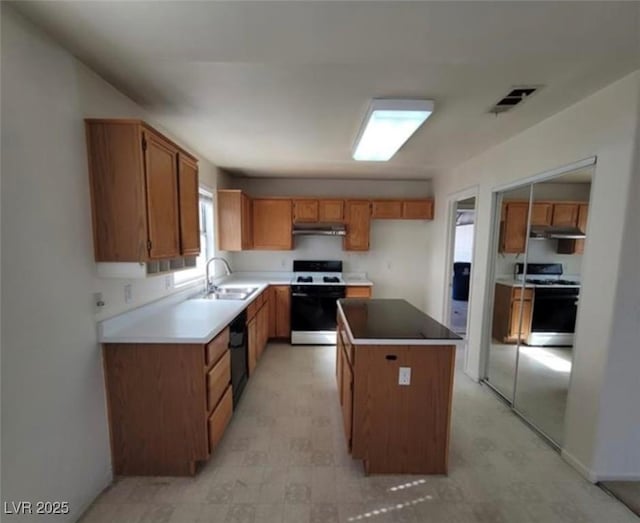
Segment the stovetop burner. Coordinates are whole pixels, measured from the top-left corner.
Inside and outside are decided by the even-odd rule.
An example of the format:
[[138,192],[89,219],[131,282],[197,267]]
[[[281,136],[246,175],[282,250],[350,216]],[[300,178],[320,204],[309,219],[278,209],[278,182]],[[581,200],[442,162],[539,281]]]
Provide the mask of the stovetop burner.
[[311,283],[313,282],[313,278],[310,276],[299,276],[296,281],[300,283]]
[[571,280],[559,279],[549,279],[531,278],[527,278],[525,282],[537,285],[572,285],[577,286],[581,284],[576,281]]
[[333,276],[334,277],[324,276],[323,278],[323,282],[328,283],[339,283],[340,281],[341,280],[337,277]]

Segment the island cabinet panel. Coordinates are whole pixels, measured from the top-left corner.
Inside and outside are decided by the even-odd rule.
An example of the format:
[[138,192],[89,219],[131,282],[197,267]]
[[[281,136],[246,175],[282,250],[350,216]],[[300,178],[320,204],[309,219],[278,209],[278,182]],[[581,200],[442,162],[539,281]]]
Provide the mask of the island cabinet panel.
[[345,436],[349,452],[352,448],[353,434],[353,374],[352,369],[345,352],[343,351],[341,355],[342,360],[341,367],[341,401]]
[[[354,370],[352,454],[354,458],[364,459],[365,470],[369,473],[404,473],[445,474],[447,470],[455,348],[451,346],[412,347],[408,346],[356,346]],[[407,386],[398,385],[399,367],[411,367],[411,383]]]
[[277,199],[253,199],[252,204],[253,222],[253,248],[261,250],[291,250],[293,247],[292,224],[292,201],[285,199]]
[[318,221],[327,223],[338,222],[342,222],[344,219],[344,200],[319,200]]

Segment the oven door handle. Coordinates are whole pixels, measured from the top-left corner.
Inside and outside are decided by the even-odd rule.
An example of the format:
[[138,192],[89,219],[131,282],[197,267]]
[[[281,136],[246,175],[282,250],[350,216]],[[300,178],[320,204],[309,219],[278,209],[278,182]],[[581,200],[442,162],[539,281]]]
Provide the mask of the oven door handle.
[[292,298],[293,297],[299,297],[322,298],[334,298],[338,299],[345,298],[343,294],[334,293],[336,294],[319,294],[297,293],[291,293]]

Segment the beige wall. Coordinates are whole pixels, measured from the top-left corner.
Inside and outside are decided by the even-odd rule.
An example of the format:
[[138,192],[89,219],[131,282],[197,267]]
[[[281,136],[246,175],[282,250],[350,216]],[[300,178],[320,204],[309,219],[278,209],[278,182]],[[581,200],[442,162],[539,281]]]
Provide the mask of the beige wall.
[[[576,335],[575,357],[567,410],[564,455],[591,477],[640,474],[640,452],[627,441],[617,452],[627,452],[629,459],[615,462],[605,457],[617,443],[603,440],[598,435],[605,420],[604,411],[610,409],[640,418],[640,396],[637,379],[630,387],[636,394],[629,394],[619,403],[605,401],[609,389],[623,385],[614,379],[605,380],[606,370],[617,359],[636,349],[617,341],[613,333],[620,296],[613,279],[624,276],[618,272],[626,246],[621,234],[629,220],[628,197],[632,177],[640,77],[640,71],[626,77],[494,148],[470,160],[449,173],[434,180],[435,195],[437,203],[433,241],[427,274],[428,288],[426,310],[438,317],[442,316],[445,287],[442,278],[447,228],[446,203],[456,192],[473,187],[478,188],[477,228],[467,368],[470,375],[477,377],[483,374],[482,334],[484,313],[488,305],[485,300],[490,294],[487,277],[492,224],[492,191],[511,183],[595,155],[598,160],[592,188],[586,248],[581,267],[583,283]],[[637,315],[629,327],[637,329]]]
[[[425,283],[422,276],[426,257],[428,253],[433,226],[430,221],[384,220],[374,220],[371,227],[370,250],[366,252],[354,252],[342,251],[342,238],[314,237],[298,237],[294,240],[295,250],[274,252],[252,251],[232,254],[231,260],[234,270],[292,270],[293,259],[330,259],[343,260],[345,272],[365,272],[374,283],[374,296],[380,298],[402,297],[421,309],[425,308]],[[281,196],[372,197],[411,197],[430,196],[432,192],[431,183],[427,181],[334,180],[237,178],[232,183],[253,196]]]

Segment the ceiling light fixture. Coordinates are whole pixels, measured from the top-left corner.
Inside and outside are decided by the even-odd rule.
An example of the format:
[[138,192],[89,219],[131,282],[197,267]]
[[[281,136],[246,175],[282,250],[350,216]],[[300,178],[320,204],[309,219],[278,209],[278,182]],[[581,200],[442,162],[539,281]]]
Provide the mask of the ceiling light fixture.
[[388,161],[429,117],[433,113],[434,103],[430,100],[402,99],[373,99],[355,143],[353,154],[353,159],[359,161]]

